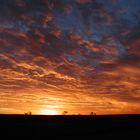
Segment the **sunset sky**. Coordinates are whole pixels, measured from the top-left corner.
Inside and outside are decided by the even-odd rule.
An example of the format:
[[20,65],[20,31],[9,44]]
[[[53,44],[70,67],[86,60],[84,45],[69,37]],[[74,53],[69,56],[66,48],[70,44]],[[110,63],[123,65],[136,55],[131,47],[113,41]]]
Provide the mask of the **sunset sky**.
[[140,113],[140,0],[0,0],[0,113],[24,114],[25,112],[32,111],[33,114],[60,114],[66,110],[70,114],[88,114],[93,111],[97,114],[127,114]]

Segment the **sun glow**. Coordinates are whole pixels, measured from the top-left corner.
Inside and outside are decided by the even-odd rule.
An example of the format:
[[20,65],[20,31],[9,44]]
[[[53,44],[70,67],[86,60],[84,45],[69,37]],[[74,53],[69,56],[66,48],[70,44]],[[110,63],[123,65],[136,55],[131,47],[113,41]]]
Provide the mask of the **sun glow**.
[[51,109],[45,109],[47,110],[42,110],[40,113],[40,114],[45,115],[59,115],[60,114],[59,111]]

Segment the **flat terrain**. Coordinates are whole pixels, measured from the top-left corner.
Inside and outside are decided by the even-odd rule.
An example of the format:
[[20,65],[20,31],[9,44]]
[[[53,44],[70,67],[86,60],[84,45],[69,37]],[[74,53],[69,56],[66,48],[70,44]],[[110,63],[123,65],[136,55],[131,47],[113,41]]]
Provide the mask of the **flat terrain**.
[[11,138],[14,137],[24,137],[22,136],[35,138],[38,137],[46,137],[58,138],[63,137],[67,139],[76,137],[89,139],[100,138],[135,138],[139,137],[140,131],[140,115],[58,115],[54,116],[32,115],[0,115],[0,129],[1,135],[7,136]]

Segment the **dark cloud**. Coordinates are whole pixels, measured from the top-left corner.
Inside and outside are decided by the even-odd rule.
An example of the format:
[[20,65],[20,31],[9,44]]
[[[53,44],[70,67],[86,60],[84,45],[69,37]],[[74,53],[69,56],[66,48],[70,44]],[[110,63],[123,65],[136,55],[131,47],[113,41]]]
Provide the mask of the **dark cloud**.
[[[125,6],[126,1],[123,2],[111,0],[106,3],[104,1],[88,0],[62,0],[61,2],[57,0],[15,0],[7,1],[1,0],[0,3],[0,93],[3,99],[0,99],[0,103],[6,101],[6,96],[8,99],[8,105],[0,108],[8,110],[13,105],[12,109],[24,110],[22,106],[16,107],[16,100],[35,110],[35,108],[41,108],[46,105],[50,108],[56,103],[58,106],[54,108],[62,110],[68,107],[74,112],[78,111],[81,112],[91,111],[93,109],[99,113],[124,113],[129,112],[134,113],[132,109],[137,111],[139,107],[140,96],[139,79],[140,74],[139,69],[140,51],[139,46],[140,44],[139,19],[136,14],[140,9],[136,7],[135,1],[133,4],[131,9],[131,2],[127,3],[128,7]],[[118,12],[122,7],[123,12]],[[31,98],[26,98],[31,96]]]

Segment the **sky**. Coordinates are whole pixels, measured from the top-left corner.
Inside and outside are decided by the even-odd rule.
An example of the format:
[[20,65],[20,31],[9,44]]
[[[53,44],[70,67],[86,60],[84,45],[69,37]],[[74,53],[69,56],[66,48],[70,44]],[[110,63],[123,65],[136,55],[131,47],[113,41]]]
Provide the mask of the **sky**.
[[68,111],[69,114],[88,114],[93,111],[97,114],[131,114],[140,113],[140,14],[140,0],[0,0],[0,113],[9,114],[21,114],[30,111],[34,114],[60,114],[64,111]]

